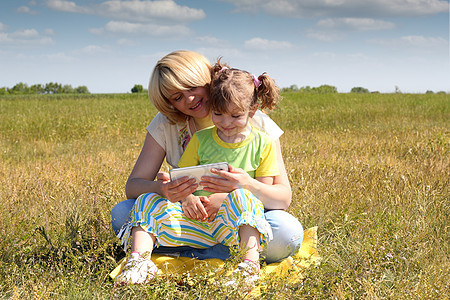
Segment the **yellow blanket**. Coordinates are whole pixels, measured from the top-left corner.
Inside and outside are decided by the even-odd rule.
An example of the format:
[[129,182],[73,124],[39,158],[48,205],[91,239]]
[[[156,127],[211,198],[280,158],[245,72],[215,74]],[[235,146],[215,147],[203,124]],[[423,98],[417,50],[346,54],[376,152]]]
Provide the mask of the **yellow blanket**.
[[[266,277],[280,276],[293,283],[303,278],[301,269],[307,268],[312,264],[316,264],[320,263],[320,257],[317,250],[317,227],[308,228],[304,233],[304,238],[300,249],[295,255],[287,258],[280,262],[267,265],[261,269],[261,281]],[[175,257],[167,255],[157,254],[152,254],[152,260],[163,274],[182,274],[190,272],[193,276],[199,270],[203,269],[198,267],[206,265],[210,268],[214,269],[223,267],[225,261],[218,259],[211,259],[201,260],[193,258],[183,257]],[[113,280],[120,272],[125,264],[125,258],[119,262],[117,267],[109,274]],[[251,292],[255,295],[260,291],[257,288]]]

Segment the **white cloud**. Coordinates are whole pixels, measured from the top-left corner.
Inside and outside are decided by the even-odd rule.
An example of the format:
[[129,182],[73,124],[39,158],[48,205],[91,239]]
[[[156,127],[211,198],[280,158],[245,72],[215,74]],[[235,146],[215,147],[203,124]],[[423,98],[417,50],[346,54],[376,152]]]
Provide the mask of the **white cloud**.
[[6,26],[0,23],[0,31],[4,32],[0,32],[0,44],[11,46],[26,46],[39,45],[41,46],[53,44],[53,40],[49,37],[45,35],[40,34],[36,29],[26,29],[20,30],[10,33],[6,32]]
[[156,19],[161,20],[170,20],[178,23],[183,22],[188,22],[202,19],[206,16],[203,10],[190,8],[186,6],[180,6],[171,0],[153,1],[126,1],[112,0],[110,1],[106,1],[101,4],[95,9],[95,13],[106,17],[118,20],[126,20],[136,22],[149,22]]
[[34,29],[27,29],[23,30],[20,30],[15,32],[9,35],[13,38],[22,39],[30,39],[37,38],[39,35],[38,31]]
[[435,14],[440,13],[448,13],[449,5],[448,1],[440,0],[338,0],[270,0],[266,1],[260,0],[221,0],[234,4],[238,11],[254,12],[260,10],[272,15],[295,18],[306,17],[330,16],[339,17],[375,17],[398,16],[418,16]]
[[74,2],[62,0],[47,0],[46,5],[53,10],[77,13],[90,14],[102,16],[111,19],[116,20],[147,23],[149,22],[160,21],[181,23],[199,20],[207,17],[203,10],[199,9],[190,8],[186,6],[181,6],[177,4],[172,0],[148,1],[142,1],[138,0],[130,1],[113,0],[105,1],[97,5],[83,6],[79,6]]
[[331,52],[316,52],[312,54],[312,56],[319,59],[320,60],[336,60],[337,56],[335,53]]
[[325,29],[342,30],[359,31],[382,30],[391,29],[395,27],[394,23],[381,20],[377,20],[369,18],[330,18],[328,19],[320,20],[317,24],[318,27]]
[[444,46],[448,46],[449,42],[443,38],[441,37],[434,37],[414,36],[405,36],[400,39],[401,43],[422,47],[429,47]]
[[0,22],[0,33],[2,31],[6,31],[8,28],[6,25]]
[[45,29],[44,32],[45,35],[54,35],[54,30],[52,29]]
[[361,31],[367,31],[384,30],[391,29],[395,28],[395,23],[390,22],[368,18],[328,18],[317,22],[316,28],[307,30],[307,38],[313,39],[325,42],[332,42],[342,40],[346,37],[348,32]]
[[280,41],[270,40],[259,38],[255,38],[245,41],[244,46],[246,49],[255,50],[261,50],[265,51],[276,50],[285,50],[290,49],[293,47],[291,43],[286,41]]
[[88,8],[79,6],[74,2],[62,0],[47,0],[46,3],[47,7],[54,10],[75,13],[91,13],[91,10]]
[[105,33],[105,29],[103,28],[89,28],[88,31],[93,34],[96,35],[101,35]]
[[386,11],[392,11],[392,15],[427,15],[441,13],[448,13],[449,5],[449,1],[437,0],[396,0],[394,1],[384,0],[379,3],[380,8],[386,4]]
[[81,49],[76,51],[75,53],[78,54],[90,54],[88,55],[95,54],[104,53],[108,51],[104,48],[100,46],[96,45],[89,45]]
[[200,44],[204,46],[204,47],[208,46],[219,47],[229,47],[230,45],[230,43],[228,41],[211,36],[200,36],[195,38],[195,41]]
[[308,38],[324,42],[332,42],[344,39],[346,35],[340,32],[334,31],[327,31],[311,29],[307,31],[307,36]]
[[116,41],[117,44],[121,46],[136,46],[140,44],[137,41],[125,38],[121,38]]
[[373,39],[366,42],[374,44],[396,48],[407,48],[411,47],[420,48],[438,48],[442,47],[447,48],[449,44],[449,41],[441,37],[428,37],[413,35],[408,36],[404,36],[397,39]]
[[192,34],[191,30],[187,27],[182,25],[159,25],[149,24],[135,23],[119,21],[111,21],[106,24],[104,28],[93,28],[88,30],[94,34],[112,33],[117,34],[138,34],[150,36],[184,36]]
[[96,15],[110,19],[103,28],[90,28],[89,32],[96,35],[111,34],[141,34],[145,36],[190,36],[193,32],[185,24],[185,23],[202,19],[207,16],[202,9],[196,9],[178,5],[172,0],[143,1],[139,0],[128,1],[116,0],[108,0],[98,4],[94,4],[87,6],[79,6],[74,2],[63,0],[47,0],[46,4],[49,8],[60,11]]
[[75,58],[66,54],[67,53],[60,52],[58,53],[48,54],[42,55],[42,58],[46,59],[53,62],[53,63],[58,62],[71,62],[75,61]]
[[16,12],[29,14],[32,15],[36,15],[40,13],[36,11],[32,11],[29,7],[25,6],[22,6],[18,8],[17,7]]
[[52,63],[59,62],[65,63],[76,62],[80,61],[80,56],[84,62],[90,56],[94,57],[97,59],[96,55],[108,53],[111,51],[104,47],[97,45],[89,45],[82,48],[76,49],[70,50],[72,51],[62,52],[50,53],[41,55],[40,58],[48,60],[52,62]]
[[348,60],[352,62],[370,61],[371,61],[371,58],[363,53],[348,53],[347,56]]
[[7,33],[0,32],[0,44],[2,44],[10,42],[10,38],[9,38]]

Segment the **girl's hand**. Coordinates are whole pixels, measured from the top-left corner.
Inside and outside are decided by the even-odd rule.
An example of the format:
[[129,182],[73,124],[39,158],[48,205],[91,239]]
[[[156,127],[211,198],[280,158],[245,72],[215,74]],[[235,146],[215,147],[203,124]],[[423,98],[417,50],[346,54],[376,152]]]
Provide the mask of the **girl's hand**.
[[207,198],[202,196],[198,197],[193,195],[190,195],[181,201],[182,207],[182,209],[184,213],[188,218],[200,221],[204,221],[206,220],[208,216],[203,203],[206,203],[210,201]]
[[208,176],[202,176],[200,184],[203,186],[205,191],[216,193],[229,193],[234,190],[240,188],[245,188],[250,186],[252,178],[243,169],[232,167],[234,166],[229,165],[229,171],[223,171],[212,168],[212,173],[217,174],[223,178],[219,178]]
[[168,173],[162,172],[157,173],[157,180],[161,185],[161,189],[164,197],[173,203],[183,200],[195,191],[198,185],[195,182],[195,178],[190,179],[186,176],[170,182],[170,177]]
[[226,193],[217,193],[211,195],[207,197],[208,201],[209,202],[204,202],[202,201],[208,216],[208,222],[212,222],[215,219],[220,208],[227,195]]

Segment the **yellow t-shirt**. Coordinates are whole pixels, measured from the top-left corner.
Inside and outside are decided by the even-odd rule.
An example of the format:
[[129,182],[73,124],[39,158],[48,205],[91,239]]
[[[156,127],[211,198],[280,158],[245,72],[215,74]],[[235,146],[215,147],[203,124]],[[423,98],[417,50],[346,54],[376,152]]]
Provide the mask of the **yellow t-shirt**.
[[280,174],[277,163],[274,141],[264,133],[254,128],[246,139],[238,143],[227,143],[221,140],[217,133],[217,128],[214,126],[199,131],[195,133],[186,148],[178,163],[178,167],[182,167],[221,162],[225,161],[234,167],[241,168],[247,172],[253,178],[259,177],[276,176]]

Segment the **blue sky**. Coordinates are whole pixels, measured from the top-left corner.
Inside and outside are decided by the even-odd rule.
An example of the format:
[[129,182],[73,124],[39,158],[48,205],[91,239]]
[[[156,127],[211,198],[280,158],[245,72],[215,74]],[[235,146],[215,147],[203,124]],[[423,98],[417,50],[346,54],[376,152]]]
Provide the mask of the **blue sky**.
[[213,61],[220,56],[233,67],[240,68],[259,75],[265,71],[274,78],[280,87],[333,85],[341,92],[349,92],[352,87],[361,86],[373,91],[394,92],[396,86],[404,93],[422,93],[428,90],[450,92],[449,33],[449,2],[441,0],[196,0],[159,1],[81,0],[76,1],[54,0],[1,0],[0,5],[0,87],[11,87],[20,82],[31,84],[54,82],[76,86],[85,85],[92,93],[128,93],[135,83],[147,86],[151,70],[159,58],[173,50],[186,49],[198,51]]

